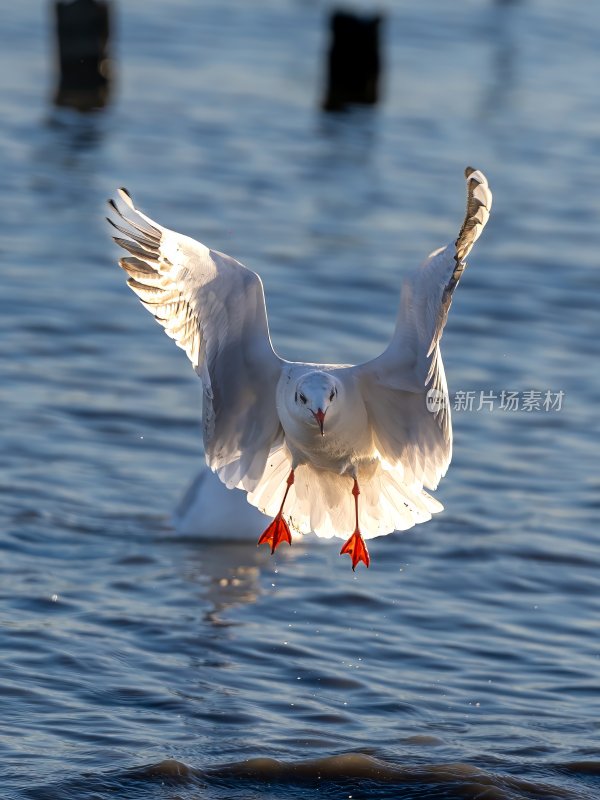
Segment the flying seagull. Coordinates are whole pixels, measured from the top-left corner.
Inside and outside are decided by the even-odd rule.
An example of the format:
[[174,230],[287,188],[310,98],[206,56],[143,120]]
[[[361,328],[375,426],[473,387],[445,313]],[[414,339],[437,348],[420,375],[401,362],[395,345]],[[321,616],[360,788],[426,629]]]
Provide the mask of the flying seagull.
[[446,380],[440,350],[440,341],[455,290],[465,268],[465,260],[487,222],[493,199],[483,172],[466,168],[467,212],[456,241],[431,253],[424,263],[404,279],[395,330],[386,351],[373,360],[353,366],[284,361],[275,353],[270,338],[261,278],[233,258],[162,226],[137,209],[125,188],[110,203],[115,218],[109,223],[120,233],[113,239],[130,254],[118,263],[129,275],[127,283],[178,346],[185,350],[203,384],[203,433],[206,461],[228,488],[244,488],[250,503],[274,518],[257,542],[270,545],[272,554],[281,542],[292,543],[292,535],[311,531],[326,539],[335,536],[346,540],[339,553],[351,556],[353,570],[362,561],[368,568],[370,559],[365,540],[424,522],[444,507],[422,488],[435,489],[451,461],[452,432]]

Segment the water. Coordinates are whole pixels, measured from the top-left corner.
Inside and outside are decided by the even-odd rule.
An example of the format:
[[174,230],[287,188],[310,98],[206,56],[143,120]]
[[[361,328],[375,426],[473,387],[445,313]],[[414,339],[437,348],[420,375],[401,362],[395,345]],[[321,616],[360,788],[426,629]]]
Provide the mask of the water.
[[[600,794],[597,407],[598,202],[600,131],[597,109],[599,13],[595,5],[536,0],[502,5],[434,0],[392,6],[386,31],[387,76],[384,102],[377,111],[325,119],[319,112],[325,5],[301,0],[205,3],[134,0],[118,7],[117,94],[106,114],[85,118],[52,112],[48,10],[29,0],[11,6],[0,51],[2,235],[1,350],[1,586],[0,735],[2,796],[8,800],[70,798],[330,798],[594,798]],[[451,392],[475,392],[475,410],[455,412],[455,459],[437,494],[447,510],[425,526],[371,543],[372,568],[353,573],[334,547],[310,541],[270,556],[251,541],[213,542],[173,534],[168,515],[201,463],[198,383],[184,358],[128,293],[103,221],[104,199],[123,183],[155,217],[239,258],[263,275],[275,345],[284,357],[355,362],[378,354],[391,332],[401,274],[428,252],[455,236],[464,208],[462,169],[469,163],[486,170],[495,195],[494,213],[457,294],[443,344]],[[480,392],[564,391],[561,411],[477,411]]]

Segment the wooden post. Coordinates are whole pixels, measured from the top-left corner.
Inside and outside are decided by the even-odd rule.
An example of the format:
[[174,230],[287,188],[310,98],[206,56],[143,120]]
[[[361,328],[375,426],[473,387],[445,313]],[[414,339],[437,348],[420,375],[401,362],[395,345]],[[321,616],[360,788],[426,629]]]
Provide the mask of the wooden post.
[[328,66],[327,85],[322,109],[329,111],[340,111],[354,104],[365,105],[375,105],[379,97],[379,81],[381,68],[380,45],[380,32],[382,19],[379,15],[363,17],[344,11],[333,11],[330,18],[331,41],[328,56]]
[[111,63],[109,57],[110,19],[110,4],[104,0],[74,0],[70,2],[63,0],[55,0],[57,46],[58,50],[59,81],[54,98],[55,105],[72,107],[80,111],[90,111],[104,107],[108,103],[111,77]]

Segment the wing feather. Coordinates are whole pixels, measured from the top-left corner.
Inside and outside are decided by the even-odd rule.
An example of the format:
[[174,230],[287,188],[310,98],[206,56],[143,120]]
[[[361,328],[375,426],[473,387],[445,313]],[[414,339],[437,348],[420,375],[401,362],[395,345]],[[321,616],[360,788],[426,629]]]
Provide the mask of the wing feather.
[[128,275],[128,285],[177,345],[185,351],[204,384],[203,402],[204,438],[207,462],[228,485],[253,490],[261,478],[270,449],[281,444],[283,436],[275,405],[275,391],[283,361],[274,352],[270,340],[262,283],[257,275],[229,256],[211,250],[199,242],[163,227],[138,210],[126,189],[119,189],[119,200],[110,200],[109,205],[120,221],[108,220],[121,235],[113,237],[115,242],[129,254],[118,262]]
[[467,184],[467,207],[464,221],[455,242],[431,253],[424,263],[404,280],[395,331],[388,347],[381,356],[356,368],[373,430],[375,444],[384,460],[404,472],[404,481],[434,489],[446,471],[452,456],[452,429],[447,386],[439,344],[446,323],[454,292],[466,267],[466,259],[488,220],[492,202],[492,195],[485,176],[482,172],[469,167],[464,171]]

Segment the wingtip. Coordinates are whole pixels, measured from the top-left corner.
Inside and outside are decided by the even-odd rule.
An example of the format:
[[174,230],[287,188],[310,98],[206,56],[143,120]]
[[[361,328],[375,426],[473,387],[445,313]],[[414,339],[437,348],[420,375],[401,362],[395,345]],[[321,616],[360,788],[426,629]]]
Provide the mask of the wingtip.
[[120,187],[118,190],[118,194],[121,199],[132,209],[134,209],[134,205],[131,196],[128,191],[125,187]]
[[470,166],[466,168],[464,173],[467,182],[471,181],[475,181],[479,184],[483,184],[484,186],[488,186],[487,176],[480,170]]
[[467,183],[467,208],[464,221],[455,244],[456,248],[455,258],[457,262],[457,269],[461,268],[458,273],[453,274],[452,281],[452,292],[458,281],[464,267],[464,262],[472,247],[479,237],[488,220],[492,205],[492,193],[488,185],[487,179],[484,173],[471,167],[466,167],[465,172]]

